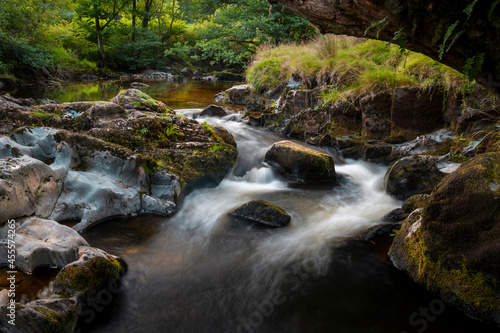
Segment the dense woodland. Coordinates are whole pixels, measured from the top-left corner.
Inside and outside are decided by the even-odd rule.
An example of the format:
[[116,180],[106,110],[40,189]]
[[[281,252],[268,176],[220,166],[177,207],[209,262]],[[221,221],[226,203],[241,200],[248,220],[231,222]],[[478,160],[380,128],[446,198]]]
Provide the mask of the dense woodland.
[[104,69],[119,71],[138,71],[149,68],[161,70],[171,66],[188,66],[218,70],[230,68],[242,68],[260,44],[305,40],[315,33],[315,29],[305,20],[294,15],[279,4],[271,6],[264,0],[54,0],[0,0],[0,74],[6,75],[13,74],[17,75],[61,71],[86,72]]

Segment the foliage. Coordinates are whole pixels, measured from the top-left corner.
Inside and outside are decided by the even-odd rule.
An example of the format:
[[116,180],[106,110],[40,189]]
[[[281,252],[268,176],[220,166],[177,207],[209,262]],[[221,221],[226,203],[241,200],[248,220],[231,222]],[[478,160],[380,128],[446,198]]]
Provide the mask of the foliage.
[[335,44],[333,37],[323,37],[327,45],[318,48],[319,38],[307,44],[286,44],[275,47],[268,45],[259,48],[250,67],[247,71],[247,81],[252,84],[257,91],[264,91],[298,74],[304,82],[310,81],[331,87],[322,94],[324,103],[340,100],[351,100],[367,93],[382,91],[393,91],[396,87],[407,86],[418,86],[430,89],[438,88],[447,92],[457,93],[467,85],[467,79],[458,72],[423,55],[406,51],[402,53],[400,47],[380,41],[372,40],[349,39],[337,36]]
[[275,6],[270,9],[267,1],[257,0],[238,0],[232,3],[222,3],[220,7],[212,12],[205,1],[194,2],[199,11],[212,16],[204,17],[198,14],[190,17],[194,21],[190,26],[190,31],[187,35],[191,37],[182,42],[178,42],[170,49],[165,52],[169,56],[174,56],[189,62],[200,64],[208,64],[221,69],[228,66],[241,66],[247,62],[251,55],[255,53],[256,47],[265,43],[292,40],[300,40],[312,36],[314,32],[313,28],[305,20],[292,15],[288,11],[276,10]]
[[63,70],[93,72],[99,71],[97,66],[117,70],[136,71],[148,68],[163,70],[170,66],[194,65],[219,70],[229,67],[243,67],[259,45],[270,42],[303,40],[314,33],[313,27],[305,20],[274,4],[270,12],[269,4],[264,0],[216,0],[171,0],[167,1],[151,0],[25,0],[0,1],[0,72],[5,74],[25,72],[29,75]]

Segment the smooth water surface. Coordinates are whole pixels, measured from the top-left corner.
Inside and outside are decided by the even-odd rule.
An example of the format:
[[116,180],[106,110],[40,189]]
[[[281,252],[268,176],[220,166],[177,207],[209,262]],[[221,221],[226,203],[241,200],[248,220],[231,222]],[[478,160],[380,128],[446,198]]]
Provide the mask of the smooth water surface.
[[143,82],[150,86],[140,90],[163,102],[170,107],[176,109],[199,108],[203,108],[211,104],[216,104],[213,97],[218,93],[234,85],[234,82],[211,81],[197,81],[186,79],[182,82],[175,82],[152,80],[100,81],[85,83],[76,83],[58,88],[36,87],[24,87],[9,91],[0,91],[0,94],[8,93],[17,98],[33,98],[38,99],[47,98],[61,102],[88,101],[108,101],[119,93],[120,90],[131,88],[131,83],[136,82]]

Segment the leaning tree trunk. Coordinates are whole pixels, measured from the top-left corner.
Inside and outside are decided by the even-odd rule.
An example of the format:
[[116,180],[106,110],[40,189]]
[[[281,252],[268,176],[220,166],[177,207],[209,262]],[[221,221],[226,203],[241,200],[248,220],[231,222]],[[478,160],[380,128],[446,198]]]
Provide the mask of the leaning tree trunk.
[[318,26],[323,33],[331,33],[378,39],[397,43],[406,48],[429,56],[473,78],[500,96],[500,6],[499,1],[444,0],[393,0],[389,1],[371,0],[267,0],[272,4],[283,4],[294,12],[306,18]]

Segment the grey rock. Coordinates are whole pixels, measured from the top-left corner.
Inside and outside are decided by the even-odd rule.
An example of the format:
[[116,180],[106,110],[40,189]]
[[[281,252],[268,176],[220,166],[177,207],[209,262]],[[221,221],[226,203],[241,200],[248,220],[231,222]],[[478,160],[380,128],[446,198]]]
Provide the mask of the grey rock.
[[[43,219],[35,217],[16,219],[16,234],[15,238],[16,248],[16,253],[15,266],[31,274],[35,268],[41,266],[54,266],[63,267],[79,258],[77,252],[79,247],[88,245],[84,238],[78,234],[75,230],[51,220]],[[7,257],[7,236],[9,228],[6,222],[0,229],[0,235],[4,236],[0,242],[3,246],[0,247],[0,266],[8,265]]]
[[146,174],[144,166],[137,164],[135,155],[129,151],[121,151],[106,143],[94,138],[46,128],[37,128],[16,132],[13,136],[0,138],[0,175],[0,205],[0,222],[8,219],[35,214],[39,216],[57,221],[75,219],[81,222],[74,228],[80,231],[106,218],[113,216],[126,216],[147,213],[166,215],[171,214],[175,209],[175,204],[180,191],[180,184],[176,176],[160,170],[151,175]]
[[38,160],[28,156],[24,156],[17,158],[6,158],[0,160],[0,223],[14,217],[27,216],[34,214],[44,217],[48,217],[54,206],[61,189],[57,174],[46,164]]

